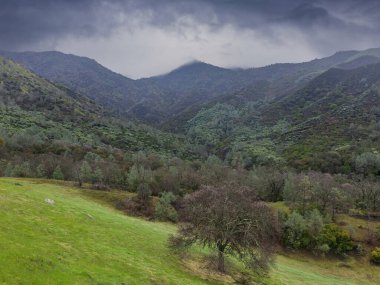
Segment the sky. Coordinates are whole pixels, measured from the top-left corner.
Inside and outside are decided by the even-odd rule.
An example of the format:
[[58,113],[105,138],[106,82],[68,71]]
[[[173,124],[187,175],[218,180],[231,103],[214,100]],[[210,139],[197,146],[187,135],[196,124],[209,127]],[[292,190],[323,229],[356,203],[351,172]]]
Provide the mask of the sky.
[[197,60],[224,67],[257,67],[280,62],[301,62],[330,55],[341,50],[359,50],[380,46],[380,0],[375,0],[0,0],[0,50],[19,51],[38,51],[55,50],[92,58],[112,70],[132,78],[147,77],[168,72],[185,63]]

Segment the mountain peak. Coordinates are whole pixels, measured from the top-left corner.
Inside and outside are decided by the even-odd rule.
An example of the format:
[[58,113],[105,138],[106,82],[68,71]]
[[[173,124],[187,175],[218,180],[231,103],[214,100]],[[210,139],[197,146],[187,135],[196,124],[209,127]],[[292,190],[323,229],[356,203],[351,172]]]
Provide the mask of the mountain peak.
[[192,75],[202,73],[212,72],[219,71],[230,71],[230,70],[223,68],[204,62],[198,60],[194,60],[194,61],[189,62],[177,68],[165,75],[163,76],[176,76],[181,75],[179,76],[188,75]]

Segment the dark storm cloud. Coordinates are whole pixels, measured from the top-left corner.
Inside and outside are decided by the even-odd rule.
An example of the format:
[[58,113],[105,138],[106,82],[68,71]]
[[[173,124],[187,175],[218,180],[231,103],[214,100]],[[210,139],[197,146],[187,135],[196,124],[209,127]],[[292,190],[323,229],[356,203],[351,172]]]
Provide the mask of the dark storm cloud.
[[[198,58],[225,66],[248,64],[257,66],[278,61],[297,61],[327,55],[338,50],[359,49],[380,46],[380,0],[375,0],[0,0],[0,50],[43,50],[56,49],[90,56],[120,72],[138,77],[142,74],[162,72],[158,65],[169,67],[192,58]],[[162,62],[156,61],[157,68],[153,66],[152,59],[157,51]],[[122,55],[125,61],[119,60]],[[164,65],[170,61],[172,65]],[[167,55],[161,54],[166,50]],[[136,57],[141,59],[132,61]]]
[[[140,21],[165,28],[169,27],[181,16],[189,16],[199,22],[208,24],[212,27],[217,28],[226,24],[231,24],[243,28],[254,28],[281,22],[292,24],[301,29],[306,29],[314,25],[325,27],[329,26],[338,29],[358,31],[367,28],[365,33],[377,31],[380,25],[379,18],[380,7],[377,0],[352,1],[348,0],[329,1],[323,0],[317,1],[301,0],[159,0],[67,0],[1,0],[0,5],[0,42],[2,48],[24,48],[44,40],[53,40],[68,34],[87,36],[106,34],[109,30],[118,25],[123,25],[123,20],[117,17],[123,15],[127,18],[135,12],[142,12]],[[345,22],[344,17],[366,18],[367,23],[372,26],[362,27],[360,23],[353,23]],[[338,10],[343,18],[339,19],[326,9]],[[361,10],[362,16],[356,12]],[[149,16],[143,14],[149,12]]]
[[[101,1],[81,0],[77,1],[73,0],[2,0],[0,3],[0,48],[27,48],[28,45],[32,45],[44,40],[53,40],[67,34],[90,35],[101,33],[113,22],[108,19],[102,22],[99,11],[103,5]],[[105,12],[111,12],[110,10]]]

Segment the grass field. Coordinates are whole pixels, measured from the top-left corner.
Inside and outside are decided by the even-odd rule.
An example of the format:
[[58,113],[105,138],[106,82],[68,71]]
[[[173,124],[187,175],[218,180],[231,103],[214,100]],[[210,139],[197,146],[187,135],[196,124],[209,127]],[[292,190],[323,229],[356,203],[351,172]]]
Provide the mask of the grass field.
[[[104,203],[100,202],[101,195],[90,195],[88,191],[94,191],[73,188],[64,184],[33,180],[0,178],[0,284],[185,284],[221,284],[221,282],[205,280],[205,270],[197,267],[197,252],[193,261],[183,263],[166,248],[167,236],[175,231],[175,226],[168,224],[151,222],[136,218],[126,216]],[[354,260],[349,262],[352,268],[338,268],[339,261],[314,260],[304,257],[279,256],[275,267],[266,281],[270,284],[338,284],[379,284],[380,276],[380,269]],[[47,203],[45,199],[54,199],[54,204]],[[225,282],[232,281],[227,276]]]

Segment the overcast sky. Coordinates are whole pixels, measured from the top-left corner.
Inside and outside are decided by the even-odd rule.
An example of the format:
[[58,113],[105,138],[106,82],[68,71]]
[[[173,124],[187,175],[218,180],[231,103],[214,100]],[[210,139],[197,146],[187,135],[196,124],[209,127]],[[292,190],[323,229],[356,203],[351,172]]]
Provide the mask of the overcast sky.
[[329,55],[339,50],[363,49],[380,46],[380,0],[172,0],[0,0],[0,50],[29,51],[55,50],[90,57],[109,68],[132,78],[139,78],[164,73],[192,60],[199,60],[223,67],[256,67],[278,62],[299,62]]

